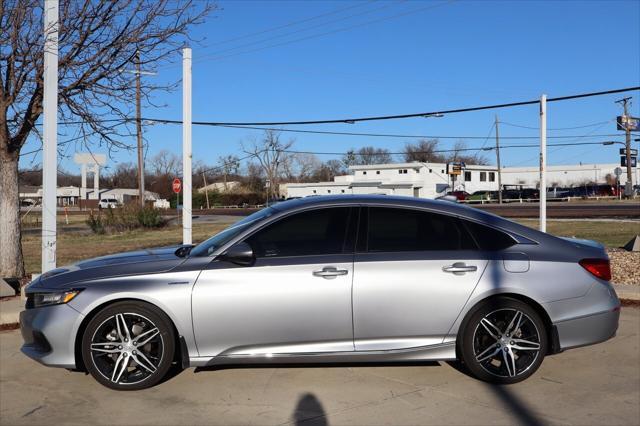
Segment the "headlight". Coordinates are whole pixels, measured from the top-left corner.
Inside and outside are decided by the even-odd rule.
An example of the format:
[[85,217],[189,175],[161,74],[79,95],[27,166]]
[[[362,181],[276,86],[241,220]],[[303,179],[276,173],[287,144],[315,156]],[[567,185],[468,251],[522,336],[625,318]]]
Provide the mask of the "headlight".
[[67,303],[74,299],[81,291],[79,288],[74,290],[69,290],[60,292],[32,293],[27,295],[26,309],[44,307],[42,306],[47,306]]

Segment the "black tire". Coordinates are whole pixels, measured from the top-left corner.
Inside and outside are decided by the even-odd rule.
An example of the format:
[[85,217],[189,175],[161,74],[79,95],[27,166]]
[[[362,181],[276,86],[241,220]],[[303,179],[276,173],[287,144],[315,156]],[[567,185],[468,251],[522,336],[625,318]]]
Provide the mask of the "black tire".
[[[169,318],[157,308],[147,303],[132,301],[123,301],[107,306],[95,315],[88,324],[82,339],[82,356],[88,372],[101,384],[114,390],[138,390],[154,386],[163,379],[171,367],[175,353],[175,333]],[[127,330],[123,329],[126,323]]]
[[510,384],[522,381],[534,374],[541,364],[548,350],[548,339],[545,325],[539,314],[527,304],[509,297],[496,297],[482,303],[468,318],[463,325],[458,350],[463,362],[471,374],[480,380],[500,384]]

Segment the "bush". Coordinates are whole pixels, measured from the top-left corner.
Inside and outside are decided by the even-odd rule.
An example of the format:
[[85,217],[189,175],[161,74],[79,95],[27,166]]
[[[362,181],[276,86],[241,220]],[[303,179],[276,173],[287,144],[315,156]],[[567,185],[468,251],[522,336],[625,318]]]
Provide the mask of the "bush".
[[89,213],[89,216],[86,222],[94,233],[99,234],[104,234],[105,232],[104,224],[100,213],[96,214],[95,215],[92,209]]
[[160,213],[160,211],[151,207],[145,207],[138,210],[137,216],[138,222],[140,226],[147,228],[157,228],[165,225],[165,222]]
[[94,233],[100,234],[130,231],[139,227],[152,228],[162,227],[166,224],[159,211],[150,207],[146,207],[142,208],[134,204],[130,204],[120,208],[112,208],[100,210],[96,213],[92,210],[86,222]]

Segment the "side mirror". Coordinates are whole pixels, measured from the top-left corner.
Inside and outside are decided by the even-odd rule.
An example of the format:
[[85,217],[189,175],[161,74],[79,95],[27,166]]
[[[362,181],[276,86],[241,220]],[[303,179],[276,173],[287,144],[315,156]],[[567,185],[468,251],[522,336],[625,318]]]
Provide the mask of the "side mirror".
[[227,261],[236,264],[244,266],[251,266],[255,262],[255,258],[251,247],[248,243],[244,242],[239,242],[234,245],[224,252],[220,257],[221,260]]
[[183,245],[178,248],[174,253],[177,257],[186,257],[190,252],[193,249],[194,245]]

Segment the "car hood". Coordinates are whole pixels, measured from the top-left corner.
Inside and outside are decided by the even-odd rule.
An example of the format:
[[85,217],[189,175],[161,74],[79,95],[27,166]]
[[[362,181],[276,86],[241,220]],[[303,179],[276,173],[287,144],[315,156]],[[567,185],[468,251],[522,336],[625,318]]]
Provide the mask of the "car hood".
[[90,285],[92,280],[128,275],[159,273],[168,271],[184,262],[185,258],[176,256],[175,251],[182,246],[171,246],[158,248],[133,251],[98,257],[80,261],[76,263],[49,271],[40,276],[29,285],[28,290],[41,288],[52,289],[71,287],[75,284]]

